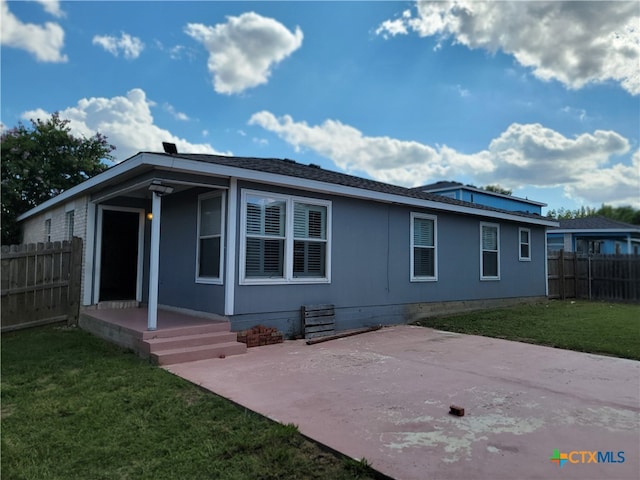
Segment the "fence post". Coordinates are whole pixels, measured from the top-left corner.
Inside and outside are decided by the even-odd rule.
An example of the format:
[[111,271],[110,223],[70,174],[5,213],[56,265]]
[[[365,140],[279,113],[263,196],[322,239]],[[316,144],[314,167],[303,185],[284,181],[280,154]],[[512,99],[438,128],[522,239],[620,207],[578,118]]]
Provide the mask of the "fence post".
[[592,269],[591,262],[591,255],[589,255],[588,258],[588,286],[589,300],[592,300],[592,272],[591,267]]
[[564,249],[561,249],[559,253],[558,264],[559,290],[560,297],[562,300],[566,299],[565,292],[565,284],[564,261]]
[[77,325],[79,315],[81,284],[82,258],[83,243],[81,238],[77,237],[73,237],[71,243],[71,256],[70,273],[68,293],[69,297],[68,302],[69,307],[68,318],[68,325]]

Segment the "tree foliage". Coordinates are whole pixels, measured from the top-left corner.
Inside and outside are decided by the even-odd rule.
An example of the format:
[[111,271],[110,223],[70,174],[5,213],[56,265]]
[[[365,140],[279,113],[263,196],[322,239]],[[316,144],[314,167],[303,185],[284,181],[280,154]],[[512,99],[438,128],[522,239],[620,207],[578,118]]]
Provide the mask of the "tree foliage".
[[502,194],[507,195],[512,195],[512,190],[504,188],[499,185],[495,184],[497,185],[487,185],[481,188],[485,190],[485,191]]
[[553,218],[558,220],[567,219],[583,218],[593,216],[600,216],[627,223],[636,225],[640,225],[640,211],[630,206],[626,206],[614,207],[603,203],[599,209],[583,206],[578,209],[572,210],[561,208],[557,210],[553,209],[547,213],[547,217]]
[[0,138],[1,170],[1,196],[2,244],[20,243],[20,229],[15,220],[19,215],[108,168],[107,162],[113,159],[110,153],[116,148],[107,142],[106,137],[98,133],[89,138],[72,136],[68,120],[61,119],[55,112],[51,117],[45,120],[31,120],[31,126],[27,127],[21,123],[11,129],[3,131]]

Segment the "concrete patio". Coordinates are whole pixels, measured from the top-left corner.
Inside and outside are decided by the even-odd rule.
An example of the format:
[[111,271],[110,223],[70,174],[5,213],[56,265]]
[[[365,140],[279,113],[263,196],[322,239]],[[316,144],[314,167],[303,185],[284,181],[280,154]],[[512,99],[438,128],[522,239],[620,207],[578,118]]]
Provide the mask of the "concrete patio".
[[[640,472],[640,362],[562,350],[482,337],[454,334],[419,327],[399,326],[307,347],[303,340],[250,349],[247,354],[229,358],[198,361],[170,366],[166,369],[235,402],[275,420],[298,425],[302,433],[353,458],[366,458],[378,471],[397,479],[516,479],[553,478],[594,479],[638,479]],[[565,463],[563,467],[549,460],[555,449],[568,454],[574,451],[614,452],[609,458],[619,460],[618,452],[623,452],[624,463]],[[451,403],[465,408],[465,416],[459,417],[448,414]],[[581,454],[574,454],[571,460],[581,460]]]

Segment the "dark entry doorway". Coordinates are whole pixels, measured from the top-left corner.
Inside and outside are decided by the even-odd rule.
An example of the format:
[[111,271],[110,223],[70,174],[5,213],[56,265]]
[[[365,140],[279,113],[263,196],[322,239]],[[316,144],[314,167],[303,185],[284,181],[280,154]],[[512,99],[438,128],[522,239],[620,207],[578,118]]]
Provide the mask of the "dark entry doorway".
[[136,300],[138,269],[138,249],[140,212],[135,212],[103,209],[102,214],[102,226],[99,301],[118,300]]

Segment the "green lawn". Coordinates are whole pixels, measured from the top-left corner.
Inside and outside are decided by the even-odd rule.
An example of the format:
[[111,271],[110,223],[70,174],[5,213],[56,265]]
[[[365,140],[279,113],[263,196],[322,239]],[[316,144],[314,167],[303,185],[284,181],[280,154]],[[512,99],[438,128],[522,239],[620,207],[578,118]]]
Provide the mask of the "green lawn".
[[636,305],[606,303],[582,301],[553,301],[532,304],[524,304],[516,307],[504,308],[453,316],[426,319],[415,323],[417,325],[462,333],[501,338],[579,351],[609,355],[640,360],[640,306]]
[[282,479],[321,479],[374,478],[374,473],[363,462],[341,459],[301,437],[295,426],[278,424],[238,407],[222,398],[203,390],[120,349],[78,330],[64,327],[47,327],[2,335],[1,394],[1,478],[6,479]]

